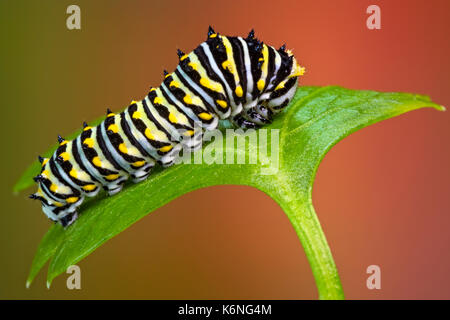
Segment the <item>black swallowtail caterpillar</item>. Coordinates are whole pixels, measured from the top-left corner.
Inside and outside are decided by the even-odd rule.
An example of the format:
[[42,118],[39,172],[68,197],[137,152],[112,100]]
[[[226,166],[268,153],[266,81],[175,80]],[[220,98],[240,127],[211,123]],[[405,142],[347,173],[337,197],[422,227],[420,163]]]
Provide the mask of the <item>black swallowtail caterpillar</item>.
[[164,72],[164,80],[158,88],[151,88],[147,96],[141,101],[134,101],[121,113],[115,114],[108,109],[106,118],[99,126],[92,127],[84,123],[82,132],[76,139],[69,141],[58,136],[59,146],[50,159],[39,157],[42,167],[40,174],[34,178],[38,185],[38,191],[29,197],[41,201],[44,213],[51,219],[65,227],[77,219],[77,210],[86,196],[94,197],[102,187],[111,195],[120,191],[130,175],[135,182],[144,180],[156,163],[165,166],[173,164],[181,148],[186,145],[193,150],[201,146],[201,138],[204,131],[216,129],[219,120],[227,119],[236,126],[244,128],[255,128],[270,122],[273,116],[288,104],[296,91],[298,77],[304,72],[290,51],[284,45],[277,50],[256,39],[252,30],[246,38],[222,36],[209,27],[207,40],[187,55],[178,50],[179,64],[173,73]]

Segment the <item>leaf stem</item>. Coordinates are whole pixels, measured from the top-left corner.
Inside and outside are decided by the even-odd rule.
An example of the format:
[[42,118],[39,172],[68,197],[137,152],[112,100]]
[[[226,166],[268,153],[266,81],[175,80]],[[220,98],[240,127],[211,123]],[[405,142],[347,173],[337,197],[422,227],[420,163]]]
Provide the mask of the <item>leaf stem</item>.
[[320,300],[340,300],[344,299],[344,294],[338,272],[325,236],[312,204],[308,201],[301,201],[297,200],[284,202],[283,209],[286,213],[296,232],[300,240],[312,270],[318,290]]

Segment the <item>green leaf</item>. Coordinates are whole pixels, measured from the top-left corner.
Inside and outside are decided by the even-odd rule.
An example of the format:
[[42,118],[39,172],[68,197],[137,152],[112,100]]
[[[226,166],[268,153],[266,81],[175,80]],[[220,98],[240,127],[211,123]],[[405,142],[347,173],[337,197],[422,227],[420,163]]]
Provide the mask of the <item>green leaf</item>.
[[[35,256],[27,283],[29,285],[40,270],[49,259],[48,284],[70,266],[81,260],[105,242],[151,212],[185,193],[208,186],[229,184],[253,186],[263,191],[276,201],[285,212],[292,224],[303,246],[313,272],[321,299],[340,299],[344,297],[339,277],[331,253],[312,204],[311,195],[316,171],[323,157],[332,146],[352,132],[376,122],[422,107],[432,107],[439,110],[446,110],[441,106],[433,103],[425,96],[403,93],[382,93],[371,91],[358,91],[333,86],[329,87],[300,87],[290,105],[268,126],[262,129],[279,129],[279,150],[278,171],[271,175],[266,174],[267,160],[278,153],[273,148],[266,157],[260,156],[257,164],[179,164],[163,170],[158,169],[144,182],[127,185],[122,192],[112,197],[101,196],[84,203],[80,210],[80,217],[74,224],[65,230],[58,225],[53,226],[44,237]],[[24,174],[15,187],[16,192],[33,184],[31,177],[38,173],[39,165],[33,165]],[[258,150],[258,145],[251,141],[245,146],[231,147],[227,145],[226,150],[247,155]],[[208,151],[207,146],[194,155],[198,156]],[[216,139],[213,143],[223,144],[225,139]],[[269,137],[274,137],[277,132],[269,130]],[[219,157],[225,159],[225,153]]]

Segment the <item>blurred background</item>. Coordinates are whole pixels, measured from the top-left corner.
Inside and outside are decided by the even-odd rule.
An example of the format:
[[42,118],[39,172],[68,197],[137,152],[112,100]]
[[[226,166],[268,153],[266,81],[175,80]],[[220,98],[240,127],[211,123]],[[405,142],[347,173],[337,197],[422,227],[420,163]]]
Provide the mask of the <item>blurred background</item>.
[[[27,166],[42,152],[55,143],[57,134],[65,135],[80,127],[83,120],[91,120],[103,115],[107,107],[117,110],[145,94],[150,86],[161,83],[163,69],[172,70],[177,64],[176,48],[189,52],[205,39],[208,25],[225,35],[246,35],[252,27],[263,41],[278,47],[285,42],[308,71],[301,80],[302,85],[339,85],[355,89],[413,92],[430,95],[435,102],[450,107],[450,1],[383,1],[379,0],[313,1],[174,1],[10,1],[5,0],[0,2],[2,122],[1,192],[0,239],[0,298],[63,299],[87,298],[184,299],[316,299],[317,293],[311,271],[299,241],[285,214],[269,197],[255,189],[238,186],[218,186],[187,194],[149,215],[104,245],[78,264],[81,268],[82,290],[67,290],[65,273],[57,278],[49,291],[45,286],[45,268],[29,289],[25,289],[25,280],[39,242],[51,224],[44,216],[39,205],[27,199],[28,191],[13,196],[12,187]],[[313,201],[339,270],[346,297],[352,299],[450,299],[450,167],[450,114],[424,108],[371,126],[347,137],[331,150],[320,166],[314,188]],[[68,30],[66,8],[73,3],[81,7],[81,30]],[[366,268],[373,264],[381,266],[381,290],[368,290]],[[381,30],[368,30],[366,8],[375,3],[381,8]]]

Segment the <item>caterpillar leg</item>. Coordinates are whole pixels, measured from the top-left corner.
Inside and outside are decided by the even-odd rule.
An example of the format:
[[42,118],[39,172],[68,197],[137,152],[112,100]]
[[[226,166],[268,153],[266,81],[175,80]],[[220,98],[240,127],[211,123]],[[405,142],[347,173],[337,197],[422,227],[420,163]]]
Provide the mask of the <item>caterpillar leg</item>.
[[238,114],[232,119],[232,123],[236,126],[245,129],[256,129],[260,127],[261,126],[255,123],[250,120],[249,120],[244,116],[242,114]]
[[153,164],[149,164],[151,163],[148,164],[139,170],[131,174],[131,176],[133,180],[134,183],[137,183],[144,180],[148,177],[153,166]]
[[59,222],[64,228],[71,225],[71,224],[75,222],[78,217],[78,213],[75,211],[70,213],[69,213],[65,216],[63,218],[59,219]]
[[158,162],[164,167],[168,167],[174,164],[176,159],[179,157],[179,154],[182,148],[182,146],[181,144],[177,144],[173,149],[163,156]]
[[110,196],[112,196],[116,194],[122,190],[123,186],[123,185],[127,179],[118,180],[120,179],[117,180],[103,187],[105,191],[107,191]]
[[262,126],[271,123],[272,119],[272,116],[270,110],[261,105],[257,105],[259,106],[252,108],[247,111],[247,116],[249,120],[255,123],[260,126]]
[[273,113],[270,109],[263,105],[257,105],[255,109],[258,114],[259,114],[269,122],[266,123],[271,123],[273,119]]
[[197,150],[201,148],[202,147],[203,137],[203,132],[201,131],[197,131],[190,139],[185,142],[183,140],[183,151],[192,152]]
[[271,123],[272,119],[272,112],[267,108],[261,105],[259,105],[242,112],[234,117],[232,121],[235,125],[244,129],[256,129],[264,125]]

